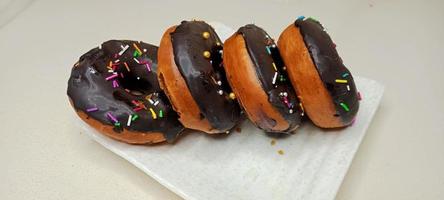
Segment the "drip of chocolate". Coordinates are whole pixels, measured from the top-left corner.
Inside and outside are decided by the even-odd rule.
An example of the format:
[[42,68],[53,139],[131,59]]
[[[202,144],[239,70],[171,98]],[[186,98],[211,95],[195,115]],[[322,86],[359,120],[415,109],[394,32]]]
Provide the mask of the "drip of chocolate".
[[67,93],[71,100],[77,112],[84,112],[90,117],[104,124],[114,126],[115,134],[119,134],[124,129],[142,134],[148,134],[151,132],[158,132],[162,133],[168,142],[173,142],[178,136],[184,128],[178,120],[178,115],[174,111],[165,95],[160,88],[158,82],[156,73],[157,69],[157,53],[158,47],[146,43],[126,40],[112,40],[104,43],[99,47],[93,49],[81,56],[79,62],[72,68],[71,75],[68,82],[68,88]]
[[317,21],[311,18],[300,17],[295,22],[295,26],[299,28],[300,32],[309,51],[312,59],[316,67],[321,79],[324,83],[334,102],[337,112],[336,117],[340,117],[345,124],[351,123],[359,108],[358,93],[352,76],[348,69],[344,65],[336,50],[336,46],[330,37],[325,31],[322,25]]
[[250,24],[240,28],[237,33],[242,35],[245,41],[246,47],[250,57],[253,63],[258,77],[264,90],[268,94],[269,101],[286,120],[290,125],[288,132],[298,127],[301,122],[301,117],[304,113],[299,103],[296,93],[288,79],[283,62],[276,44],[264,30],[252,24]]
[[241,111],[239,106],[236,101],[230,97],[231,89],[228,84],[225,73],[223,69],[222,54],[222,43],[213,28],[204,22],[200,21],[183,21],[175,30],[171,35],[175,62],[189,89],[191,94],[201,111],[202,116],[208,120],[211,126],[218,130],[225,131],[229,130],[237,124],[240,119],[240,115]]

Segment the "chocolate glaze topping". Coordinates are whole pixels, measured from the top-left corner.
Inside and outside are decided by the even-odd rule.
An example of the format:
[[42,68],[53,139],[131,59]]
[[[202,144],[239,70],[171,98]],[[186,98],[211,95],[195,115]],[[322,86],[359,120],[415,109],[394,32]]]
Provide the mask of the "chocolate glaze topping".
[[[91,50],[80,57],[79,61],[72,69],[71,75],[68,82],[68,88],[67,93],[73,103],[75,109],[85,113],[90,117],[105,124],[114,126],[115,133],[118,134],[124,129],[138,133],[143,133],[158,132],[162,133],[169,143],[174,141],[184,128],[180,123],[177,115],[172,108],[165,95],[161,90],[159,86],[156,73],[157,69],[157,47],[146,43],[126,40],[121,41],[115,40],[104,42],[100,47]],[[135,120],[131,120],[130,126],[127,126],[129,115]]]
[[234,127],[240,119],[240,108],[236,101],[229,98],[231,90],[226,79],[225,73],[223,69],[222,56],[222,43],[213,28],[204,22],[200,21],[183,21],[175,30],[171,35],[175,62],[201,112],[201,116],[207,118],[211,126],[220,131],[226,131]]
[[274,41],[263,29],[252,24],[250,24],[240,28],[237,33],[242,35],[245,41],[247,50],[256,70],[257,76],[261,83],[262,87],[269,97],[269,101],[276,109],[287,121],[290,125],[287,131],[293,131],[301,122],[301,118],[304,114],[302,107],[301,107],[295,91],[288,80],[286,70],[278,49]]
[[324,30],[323,26],[316,20],[309,18],[300,18],[295,21],[295,26],[299,28],[305,43],[311,55],[313,61],[321,78],[330,94],[336,107],[337,113],[335,116],[340,117],[345,124],[351,123],[359,108],[359,104],[357,90],[352,76],[348,69],[344,65],[336,50],[335,45],[329,35]]

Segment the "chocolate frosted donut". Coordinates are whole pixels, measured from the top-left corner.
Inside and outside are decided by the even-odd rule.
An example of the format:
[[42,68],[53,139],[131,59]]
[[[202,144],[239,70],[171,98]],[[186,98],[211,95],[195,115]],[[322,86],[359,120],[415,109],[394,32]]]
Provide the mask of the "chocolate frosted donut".
[[291,84],[288,80],[286,70],[281,58],[280,53],[273,40],[264,30],[254,25],[250,24],[240,28],[237,32],[226,41],[224,45],[224,62],[228,80],[245,111],[252,122],[262,129],[269,132],[280,132],[289,133],[295,130],[301,122],[301,118],[304,114],[303,109]]
[[158,57],[159,59],[159,82],[170,100],[175,110],[180,115],[179,119],[185,127],[211,133],[227,132],[237,124],[240,119],[241,111],[232,93],[230,98],[231,90],[226,80],[223,68],[222,57],[222,43],[213,28],[209,25],[202,21],[183,21],[180,25],[169,28],[164,34],[160,44]]
[[351,124],[359,108],[358,93],[352,75],[344,65],[336,50],[335,45],[320,23],[312,18],[299,17],[294,23],[287,27],[280,37],[278,43],[284,61],[287,66],[287,70],[291,81],[301,98],[301,101],[310,119],[319,127],[328,128],[342,127]]
[[159,86],[157,78],[157,47],[146,43],[126,40],[121,41],[113,40],[104,43],[99,47],[91,50],[82,56],[72,69],[71,75],[69,79],[67,93],[74,108],[79,116],[86,122],[104,134],[121,141],[137,144],[154,143],[165,141],[172,142],[177,138],[184,128],[178,120],[178,116],[174,111]]

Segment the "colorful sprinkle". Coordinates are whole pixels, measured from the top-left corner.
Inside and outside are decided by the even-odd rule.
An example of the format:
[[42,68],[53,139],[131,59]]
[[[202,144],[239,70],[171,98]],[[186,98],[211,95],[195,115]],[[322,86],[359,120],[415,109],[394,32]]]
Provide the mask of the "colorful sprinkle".
[[139,60],[138,60],[135,58],[132,59],[138,64],[140,64]]
[[117,77],[118,75],[117,74],[113,74],[113,75],[106,77],[105,79],[108,81]]
[[131,124],[131,120],[132,116],[131,113],[128,117],[127,126],[129,127]]
[[115,80],[113,80],[112,85],[113,83],[113,88],[119,87],[119,85],[117,81]]
[[142,52],[138,46],[134,43],[133,44],[134,48],[135,48],[141,56]]
[[151,68],[148,62],[146,64],[145,62],[146,69],[147,67],[148,72],[151,72]]
[[122,48],[122,49],[118,54],[120,57],[129,47],[129,45],[126,45],[126,46]]
[[144,108],[140,107],[137,107],[132,110],[136,112],[142,110]]
[[335,82],[338,83],[348,83],[348,81],[343,79],[336,79]]
[[344,103],[341,102],[340,104],[344,110],[348,112],[349,111],[349,107]]
[[273,86],[276,82],[276,81],[278,74],[276,71],[275,73],[272,80],[272,81]]
[[155,101],[153,105],[156,106],[159,104],[159,101],[156,101],[156,103]]
[[119,127],[121,126],[120,122],[116,122],[115,121],[114,126]]
[[134,58],[139,56],[139,52],[136,50],[135,52],[134,50],[133,56]]
[[347,90],[350,91],[350,87],[351,86],[347,85]]
[[270,55],[271,55],[271,51],[269,46],[266,46],[267,53]]
[[146,99],[151,103],[149,104],[154,104],[154,101],[152,99],[148,98]]
[[161,109],[159,112],[159,117],[162,118],[163,118],[163,111]]
[[115,123],[119,122],[118,121],[109,111],[107,114],[107,115],[109,119],[110,119]]
[[343,74],[342,75],[343,79],[344,78],[350,75],[348,74],[350,73],[345,73]]
[[136,114],[133,114],[131,120],[134,121],[140,117]]
[[150,109],[153,119],[157,119],[157,116],[155,111],[151,108]]
[[124,61],[124,65],[128,72],[130,72],[130,69],[127,63],[125,62]]
[[86,109],[87,112],[94,112],[100,110],[96,107],[94,107]]
[[299,20],[304,20],[305,18],[305,16],[300,16],[296,19]]
[[223,90],[218,90],[218,94],[221,95],[223,95]]
[[275,71],[277,71],[277,68],[274,62],[272,64]]

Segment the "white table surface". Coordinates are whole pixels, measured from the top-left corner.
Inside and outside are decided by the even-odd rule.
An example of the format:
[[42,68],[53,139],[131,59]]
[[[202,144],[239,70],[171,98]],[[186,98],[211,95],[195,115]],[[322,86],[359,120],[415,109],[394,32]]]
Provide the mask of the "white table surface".
[[[385,1],[368,0],[364,1],[343,0],[335,2],[274,0],[238,1],[232,0],[216,2],[204,1],[131,1],[91,1],[87,0],[66,2],[45,0],[38,0],[23,9],[19,6],[13,6],[20,14],[0,9],[0,137],[0,199],[181,199],[121,158],[106,149],[81,132],[74,120],[75,116],[67,101],[66,86],[71,66],[80,55],[105,40],[126,38],[158,43],[163,32],[167,27],[184,19],[200,18],[209,21],[219,21],[233,27],[255,22],[275,37],[299,15],[315,16],[327,27],[347,65],[355,75],[372,78],[385,84],[386,90],[380,107],[373,121],[336,198],[341,200],[392,199],[444,199],[444,132],[441,125],[444,121],[444,65],[442,61],[444,54],[444,1],[403,1],[399,0]],[[0,6],[6,7],[13,1],[0,0]]]

